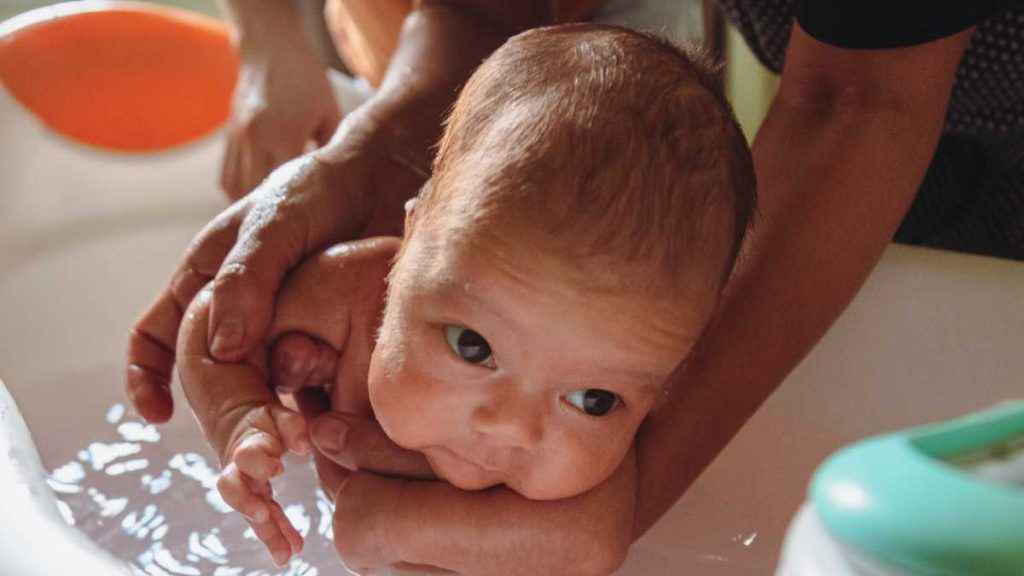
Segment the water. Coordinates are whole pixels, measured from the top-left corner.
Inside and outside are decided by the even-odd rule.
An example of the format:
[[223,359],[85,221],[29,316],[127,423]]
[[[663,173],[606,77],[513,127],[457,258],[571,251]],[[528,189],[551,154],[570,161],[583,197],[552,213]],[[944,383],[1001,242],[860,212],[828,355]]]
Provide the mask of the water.
[[58,497],[58,505],[65,520],[87,534],[94,542],[129,563],[136,574],[151,576],[327,576],[353,574],[345,569],[334,549],[331,525],[333,506],[317,486],[311,459],[286,456],[284,474],[273,482],[277,500],[305,540],[304,551],[283,568],[277,568],[242,516],[229,509],[216,490],[217,464],[198,452],[175,451],[164,441],[159,428],[128,417],[124,405],[116,403],[94,418],[99,424],[88,429],[101,431],[87,439],[71,459],[53,469],[47,481]]

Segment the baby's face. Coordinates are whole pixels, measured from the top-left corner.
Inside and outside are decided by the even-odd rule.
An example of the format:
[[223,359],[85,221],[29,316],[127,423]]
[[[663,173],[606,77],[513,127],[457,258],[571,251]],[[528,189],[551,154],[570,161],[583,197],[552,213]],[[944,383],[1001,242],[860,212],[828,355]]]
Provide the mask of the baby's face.
[[413,233],[397,266],[370,370],[369,391],[375,414],[387,434],[401,446],[424,452],[437,474],[462,489],[478,489],[503,484],[531,499],[557,499],[584,493],[612,475],[629,449],[638,426],[663,394],[666,379],[692,346],[710,314],[714,298],[696,298],[694,303],[656,301],[623,294],[590,294],[538,266],[532,250],[508,251],[489,250],[483,243],[453,244],[429,232]]

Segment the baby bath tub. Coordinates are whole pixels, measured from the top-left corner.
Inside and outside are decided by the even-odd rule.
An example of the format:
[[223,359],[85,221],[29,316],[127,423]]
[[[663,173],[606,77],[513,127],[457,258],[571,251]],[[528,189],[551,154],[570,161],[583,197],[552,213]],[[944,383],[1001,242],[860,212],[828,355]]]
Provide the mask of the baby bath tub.
[[[149,154],[116,154],[61,138],[16,100],[9,85],[0,97],[0,371],[36,442],[33,448],[8,397],[2,397],[3,432],[0,436],[0,508],[21,510],[21,540],[9,540],[10,522],[0,529],[0,543],[19,542],[16,555],[0,548],[0,574],[55,574],[47,561],[64,550],[88,574],[126,570],[155,574],[344,574],[328,540],[329,508],[315,490],[311,470],[296,461],[280,495],[311,540],[306,552],[286,570],[275,570],[236,514],[224,514],[210,484],[213,462],[179,394],[175,419],[158,429],[144,426],[127,411],[120,391],[125,338],[134,319],[166,281],[190,237],[225,204],[215,186],[221,147],[220,137],[194,138],[217,127],[212,121],[167,149]],[[890,248],[854,303],[827,336],[680,501],[633,549],[620,575],[698,574],[715,576],[771,573],[788,523],[802,501],[811,472],[820,460],[843,444],[871,434],[950,417],[1022,394],[1019,377],[1024,371],[1021,337],[1024,332],[1024,267],[1017,263],[894,246]],[[110,9],[110,3],[78,5],[84,9]],[[39,496],[29,507],[26,494]]]

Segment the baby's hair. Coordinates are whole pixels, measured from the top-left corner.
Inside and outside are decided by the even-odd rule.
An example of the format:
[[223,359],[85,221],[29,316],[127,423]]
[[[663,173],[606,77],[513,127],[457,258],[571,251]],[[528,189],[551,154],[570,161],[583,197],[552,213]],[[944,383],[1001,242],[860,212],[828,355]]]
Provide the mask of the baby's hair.
[[[677,47],[664,39],[614,26],[578,24],[532,30],[513,37],[481,65],[464,88],[449,117],[435,161],[432,179],[421,194],[415,221],[442,222],[452,234],[474,239],[470,231],[517,236],[504,239],[512,244],[539,231],[545,240],[557,242],[553,251],[568,262],[598,261],[626,265],[645,283],[679,280],[693,257],[731,240],[732,244],[717,280],[720,287],[732,269],[755,208],[755,180],[749,148],[722,91],[720,71],[699,49]],[[728,225],[733,229],[728,240],[722,230]]]

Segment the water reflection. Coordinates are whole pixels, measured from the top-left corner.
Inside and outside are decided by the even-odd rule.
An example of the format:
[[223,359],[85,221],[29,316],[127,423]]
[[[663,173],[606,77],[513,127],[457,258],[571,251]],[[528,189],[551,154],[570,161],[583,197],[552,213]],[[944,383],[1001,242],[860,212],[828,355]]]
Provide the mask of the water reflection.
[[59,499],[58,506],[64,519],[87,534],[93,541],[130,563],[134,574],[152,576],[324,576],[349,574],[335,555],[331,522],[333,507],[316,483],[312,463],[308,459],[286,458],[286,472],[274,482],[276,496],[291,522],[306,540],[303,553],[284,568],[276,568],[248,525],[222,501],[216,489],[217,464],[194,452],[174,452],[164,445],[158,428],[129,418],[124,405],[118,403],[108,408],[102,418],[108,426],[98,428],[110,432],[107,439],[84,439],[88,442],[72,460],[54,469],[47,480]]

